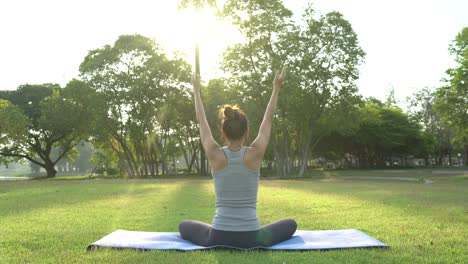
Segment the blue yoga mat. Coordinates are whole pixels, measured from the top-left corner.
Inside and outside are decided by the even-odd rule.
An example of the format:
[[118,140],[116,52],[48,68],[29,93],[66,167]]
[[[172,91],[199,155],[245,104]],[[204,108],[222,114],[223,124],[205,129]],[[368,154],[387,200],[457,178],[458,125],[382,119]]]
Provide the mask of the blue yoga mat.
[[372,237],[356,229],[348,229],[344,230],[308,231],[301,230],[297,230],[291,239],[282,242],[270,247],[256,247],[248,249],[219,245],[208,247],[199,246],[183,239],[178,232],[147,232],[137,231],[117,230],[88,246],[87,250],[97,247],[124,248],[150,250],[179,250],[183,251],[194,250],[201,250],[213,248],[227,248],[244,250],[255,249],[282,250],[319,250],[334,249],[357,248],[388,247],[387,245]]

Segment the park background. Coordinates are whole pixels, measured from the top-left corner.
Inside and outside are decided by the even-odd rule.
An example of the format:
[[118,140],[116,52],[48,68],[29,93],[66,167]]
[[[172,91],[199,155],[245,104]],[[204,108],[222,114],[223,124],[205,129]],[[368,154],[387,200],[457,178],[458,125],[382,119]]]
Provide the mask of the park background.
[[[12,26],[1,28],[8,38],[2,45],[0,108],[0,179],[36,179],[29,181],[1,181],[0,256],[5,256],[7,262],[33,262],[38,258],[43,262],[86,262],[90,261],[137,262],[157,259],[173,262],[222,262],[226,260],[260,262],[303,262],[315,257],[323,262],[408,262],[461,263],[466,261],[468,133],[468,27],[463,11],[468,9],[463,1],[395,1],[378,4],[368,1],[238,1],[182,1],[171,3],[110,1],[69,3],[55,1],[2,3],[3,20]],[[116,229],[159,231],[176,231],[178,222],[188,217],[209,222],[214,212],[214,195],[209,174],[209,165],[200,146],[190,85],[196,40],[200,46],[203,103],[215,138],[222,145],[217,110],[224,103],[238,104],[247,114],[250,124],[250,141],[254,139],[270,95],[274,70],[287,66],[288,75],[281,92],[269,146],[261,170],[262,181],[259,196],[259,217],[268,223],[282,217],[294,217],[302,229],[325,229],[358,228],[392,246],[389,251],[365,250],[316,253],[273,253],[199,252],[182,255],[166,252],[147,253],[103,251],[84,255],[82,251],[88,244]]]

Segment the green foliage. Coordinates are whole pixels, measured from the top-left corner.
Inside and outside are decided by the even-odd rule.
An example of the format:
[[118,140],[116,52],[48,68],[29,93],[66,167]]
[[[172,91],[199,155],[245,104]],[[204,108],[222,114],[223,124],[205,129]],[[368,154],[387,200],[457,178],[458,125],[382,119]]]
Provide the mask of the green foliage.
[[[457,66],[447,71],[448,77],[446,84],[435,92],[425,88],[412,97],[409,117],[396,107],[395,95],[392,87],[385,104],[374,98],[365,101],[357,94],[358,65],[363,61],[365,54],[351,25],[339,12],[319,13],[310,5],[306,7],[299,22],[294,20],[292,12],[286,8],[281,0],[228,0],[216,14],[236,25],[245,39],[225,50],[222,68],[230,78],[211,80],[202,91],[207,116],[215,138],[221,142],[217,109],[225,103],[238,104],[249,116],[251,140],[255,137],[270,95],[274,70],[288,66],[288,77],[279,98],[270,145],[264,158],[269,167],[274,163],[280,176],[290,174],[295,166],[301,176],[312,157],[342,160],[362,166],[382,166],[385,162],[395,158],[404,160],[408,157],[436,158],[440,166],[445,155],[461,151],[468,163],[468,100],[468,28],[463,28],[450,47],[450,52],[454,55]],[[103,168],[117,169],[131,177],[145,177],[171,173],[169,163],[175,164],[176,157],[183,156],[189,166],[188,171],[200,167],[198,160],[199,149],[197,128],[189,84],[191,67],[182,57],[168,55],[155,40],[139,35],[122,35],[112,44],[90,51],[79,67],[81,80],[71,80],[63,90],[56,84],[22,85],[15,91],[0,91],[0,151],[3,161],[24,158],[47,169],[49,176],[56,174],[54,167],[62,158],[73,159],[80,156],[75,146],[84,140],[90,140],[96,148],[92,159],[96,169]],[[178,0],[179,8],[200,8],[206,5],[218,10],[218,2],[213,0]]]
[[0,99],[0,144],[8,144],[7,141],[19,140],[23,139],[27,132],[27,128],[29,121],[27,117],[23,113],[19,107],[13,104],[7,100]]
[[441,116],[456,127],[460,129],[467,129],[468,119],[468,113],[467,109],[468,101],[468,27],[465,27],[458,35],[450,47],[451,54],[455,56],[455,60],[458,64],[457,67],[448,70],[447,73],[449,77],[448,81],[449,85],[442,87],[437,90],[437,94],[436,107]]
[[464,146],[464,163],[468,165],[468,107],[467,109],[468,101],[468,27],[465,27],[457,36],[449,48],[450,52],[455,56],[455,60],[458,64],[455,68],[447,70],[448,77],[447,85],[439,88],[436,92],[435,109],[440,116],[453,130],[456,135],[456,142]]
[[[453,130],[439,114],[436,108],[436,92],[426,87],[425,87],[413,95],[409,100],[409,114],[412,119],[422,125],[424,131],[423,142],[424,142],[423,146],[427,165],[429,165],[429,159],[435,158],[436,164],[441,165],[443,157],[450,153],[453,147]],[[424,156],[422,153],[420,156]]]
[[386,106],[392,107],[396,107],[397,105],[397,103],[395,97],[395,90],[393,86],[389,88],[388,94],[385,103]]
[[[89,131],[89,122],[92,118],[92,114],[87,104],[93,96],[82,87],[72,88],[78,81],[72,81],[63,90],[57,85],[50,84],[38,85],[22,85],[15,91],[0,91],[0,97],[9,101],[2,101],[2,122],[10,131],[4,134],[9,142],[0,146],[0,155],[7,158],[20,159],[26,159],[42,167],[46,170],[49,177],[55,176],[56,171],[54,167],[57,162],[70,152],[82,139],[86,139]],[[59,151],[53,158],[52,152],[54,148]],[[78,97],[79,92],[84,93],[83,97]],[[78,91],[72,92],[74,88]]]
[[38,121],[41,115],[41,109],[39,106],[40,102],[47,97],[52,95],[54,90],[60,89],[60,85],[54,84],[32,85],[26,84],[18,87],[16,91],[0,91],[0,98],[8,100],[20,108],[23,112],[31,121],[31,126],[37,126]]
[[423,133],[420,125],[415,121],[411,119],[398,108],[375,103],[375,100],[369,100],[362,106],[358,108],[353,120],[356,125],[353,130],[332,131],[317,147],[317,154],[337,160],[345,160],[348,167],[356,166],[363,167],[385,167],[387,162],[391,162],[392,160],[399,159],[399,165],[405,165],[407,155],[423,157],[430,151],[429,147],[431,142],[427,135]]
[[273,74],[274,70],[284,66],[288,66],[288,77],[279,98],[279,104],[272,133],[271,146],[266,155],[266,159],[275,160],[281,175],[288,174],[292,158],[301,160],[301,174],[303,173],[311,151],[328,132],[339,127],[352,126],[346,114],[360,102],[355,81],[358,77],[357,67],[362,60],[365,54],[358,45],[357,36],[348,22],[337,12],[331,12],[324,15],[318,15],[311,6],[307,7],[300,22],[294,23],[292,19],[292,12],[285,8],[281,1],[229,1],[224,8],[224,16],[236,25],[245,38],[244,42],[231,46],[225,54],[222,68],[232,76],[228,81],[228,86],[236,93],[239,104],[244,106],[251,121],[253,134],[259,125],[270,94]]
[[177,56],[169,59],[159,45],[153,40],[140,35],[123,35],[118,38],[113,46],[109,45],[90,51],[80,66],[80,76],[103,99],[101,104],[94,104],[95,108],[99,109],[95,133],[95,141],[99,142],[99,146],[107,148],[114,152],[119,159],[118,163],[121,169],[125,170],[130,177],[140,177],[159,174],[159,164],[161,164],[163,173],[167,173],[167,165],[168,159],[179,154],[181,150],[176,148],[177,139],[182,134],[175,132],[180,130],[181,126],[193,127],[189,120],[195,116],[186,111],[180,118],[177,109],[184,109],[187,105],[191,105],[188,90],[188,85],[191,69],[187,63]]
[[216,7],[217,1],[215,0],[177,0],[178,6],[178,7],[182,9],[187,8],[202,8],[205,6]]

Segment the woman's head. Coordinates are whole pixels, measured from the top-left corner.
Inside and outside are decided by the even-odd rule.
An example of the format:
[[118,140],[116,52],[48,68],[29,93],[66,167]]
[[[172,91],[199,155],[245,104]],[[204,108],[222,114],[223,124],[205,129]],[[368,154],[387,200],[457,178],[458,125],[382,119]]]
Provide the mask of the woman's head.
[[219,117],[221,121],[221,132],[223,137],[228,141],[233,141],[242,139],[247,140],[248,134],[248,120],[246,116],[242,110],[236,105],[232,106],[233,105],[226,104],[220,108],[219,113]]

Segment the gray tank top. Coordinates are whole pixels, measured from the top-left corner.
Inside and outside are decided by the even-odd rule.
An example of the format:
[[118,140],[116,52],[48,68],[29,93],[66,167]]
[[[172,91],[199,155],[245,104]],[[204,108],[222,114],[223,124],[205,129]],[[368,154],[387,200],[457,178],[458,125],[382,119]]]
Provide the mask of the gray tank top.
[[259,179],[260,174],[246,167],[243,161],[245,151],[247,147],[243,146],[239,151],[232,151],[225,147],[222,148],[227,158],[227,166],[219,171],[212,173],[214,182],[216,197],[216,213],[213,219],[212,228],[225,231],[252,231],[260,229],[260,223],[256,211],[257,198]]

